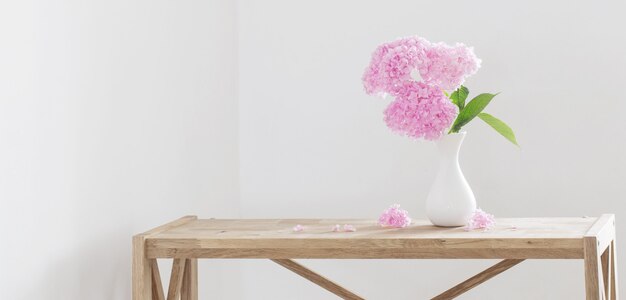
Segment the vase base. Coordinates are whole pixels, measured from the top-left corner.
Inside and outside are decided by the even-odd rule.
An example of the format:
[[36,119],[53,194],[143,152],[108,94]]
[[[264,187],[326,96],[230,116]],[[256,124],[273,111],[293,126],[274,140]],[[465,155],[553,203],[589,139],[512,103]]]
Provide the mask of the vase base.
[[454,228],[461,227],[469,225],[468,224],[467,218],[463,218],[463,220],[457,220],[459,219],[451,220],[443,220],[437,219],[437,221],[434,221],[433,218],[429,218],[430,223],[434,226],[438,227],[447,228]]
[[464,225],[440,225],[434,224],[432,225],[436,227],[449,228],[456,228],[466,226]]

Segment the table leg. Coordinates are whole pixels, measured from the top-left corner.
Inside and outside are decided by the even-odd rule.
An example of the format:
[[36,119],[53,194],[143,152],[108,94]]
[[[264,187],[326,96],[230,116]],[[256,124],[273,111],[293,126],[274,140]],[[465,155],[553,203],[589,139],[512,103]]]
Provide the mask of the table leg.
[[133,237],[132,272],[132,300],[152,300],[152,268],[150,262],[146,256],[145,251],[145,237],[142,235],[137,235]]
[[599,247],[599,240],[595,237],[592,236],[583,238],[584,248],[584,258],[585,278],[586,300],[606,300],[602,264],[602,256]]
[[158,263],[156,259],[150,259],[150,263],[152,270],[152,300],[165,300],[162,283],[159,270]]
[[172,269],[170,277],[170,281],[168,289],[167,300],[178,300],[181,293],[181,288],[183,280],[183,276],[185,271],[185,265],[186,259],[182,258],[175,258],[173,261]]
[[198,265],[197,259],[186,259],[185,269],[184,273],[181,294],[181,300],[198,300],[198,282],[197,263]]
[[603,288],[603,292],[606,300],[610,299],[611,291],[611,260],[612,260],[611,256],[610,245],[602,254],[600,259],[601,261],[602,275],[602,279],[604,284]]
[[611,300],[616,300],[618,296],[617,284],[617,268],[616,270],[617,264],[616,263],[615,240],[613,240],[606,249],[605,249],[600,258],[601,262],[602,278],[604,285],[603,291],[605,296],[604,299]]
[[611,243],[609,247],[610,251],[610,291],[611,291],[609,299],[612,300],[616,300],[619,298],[618,287],[617,283],[618,283],[617,257],[616,242],[615,238]]

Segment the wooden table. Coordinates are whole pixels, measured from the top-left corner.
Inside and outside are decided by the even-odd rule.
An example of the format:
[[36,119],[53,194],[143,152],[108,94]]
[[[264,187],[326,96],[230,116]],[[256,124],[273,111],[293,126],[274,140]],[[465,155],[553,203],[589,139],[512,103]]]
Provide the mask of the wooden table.
[[[496,227],[488,231],[476,230],[467,232],[462,228],[445,228],[432,226],[428,221],[416,221],[409,227],[400,229],[382,228],[373,220],[296,219],[266,220],[249,220],[198,219],[194,216],[188,216],[133,237],[133,300],[158,300],[166,298],[162,287],[156,258],[173,258],[173,264],[167,299],[197,300],[197,258],[236,258],[269,259],[344,299],[364,299],[355,293],[304,267],[291,259],[502,259],[502,261],[437,296],[432,299],[452,299],[510,268],[526,259],[583,259],[587,299],[618,299],[614,215],[606,214],[598,218],[585,217],[573,218],[532,218],[498,219]],[[353,224],[357,232],[331,232],[335,224]],[[291,228],[300,223],[305,229],[295,233]]]

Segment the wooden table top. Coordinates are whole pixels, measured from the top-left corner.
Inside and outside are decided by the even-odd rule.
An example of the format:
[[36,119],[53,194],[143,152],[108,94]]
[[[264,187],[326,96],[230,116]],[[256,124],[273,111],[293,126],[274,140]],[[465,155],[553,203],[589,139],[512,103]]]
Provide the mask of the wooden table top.
[[[198,219],[193,216],[188,216],[144,233],[148,257],[155,258],[189,257],[200,258],[521,258],[583,258],[583,237],[614,228],[613,214],[600,217],[542,218],[506,218],[498,219],[495,227],[489,230],[466,230],[462,227],[450,228],[437,227],[424,220],[417,220],[405,228],[384,228],[376,224],[376,220],[354,219]],[[356,232],[333,232],[332,227],[337,224],[350,224],[356,228]],[[294,232],[292,228],[298,224],[303,226],[302,232]]]

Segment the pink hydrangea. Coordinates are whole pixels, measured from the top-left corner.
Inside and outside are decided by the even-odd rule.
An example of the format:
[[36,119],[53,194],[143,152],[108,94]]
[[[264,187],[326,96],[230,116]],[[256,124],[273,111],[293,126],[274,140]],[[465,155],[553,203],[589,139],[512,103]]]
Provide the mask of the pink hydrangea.
[[362,78],[365,90],[369,94],[389,94],[394,95],[399,92],[405,82],[416,82],[412,77],[412,71],[417,71],[425,84],[436,85],[445,90],[453,91],[462,84],[467,77],[475,73],[480,66],[480,60],[475,56],[473,49],[459,43],[454,46],[449,46],[442,43],[432,43],[423,38],[415,36],[399,39],[379,46],[372,55],[371,61]]
[[467,230],[480,229],[489,229],[495,225],[495,218],[493,215],[486,212],[479,208],[477,208],[474,213],[470,219],[466,228]]
[[424,65],[428,69],[420,68],[420,74],[423,80],[427,83],[441,87],[442,89],[451,91],[456,89],[464,82],[467,77],[476,73],[480,66],[481,60],[477,58],[472,49],[458,42],[455,46],[450,46],[443,43],[437,43],[431,45],[430,49],[426,52],[426,57],[424,60]]
[[421,65],[423,60],[426,56],[425,50],[431,43],[421,37],[413,37],[398,40],[381,45],[373,52],[370,64],[366,69],[362,79],[365,90],[368,94],[395,94],[404,82],[408,81],[412,81],[411,72]]
[[378,224],[385,227],[389,227],[402,228],[407,226],[411,224],[411,219],[407,211],[400,208],[400,205],[394,204],[384,211],[378,220]]
[[458,113],[458,109],[443,93],[438,87],[429,85],[419,82],[405,82],[397,94],[395,99],[387,108],[384,112],[384,120],[388,127],[393,131],[406,136],[414,138],[423,138],[429,140],[435,140],[441,137],[445,130],[450,127]]

